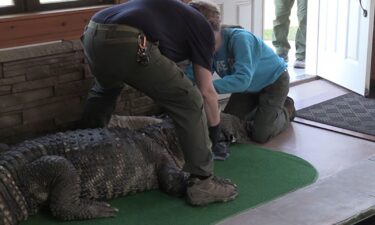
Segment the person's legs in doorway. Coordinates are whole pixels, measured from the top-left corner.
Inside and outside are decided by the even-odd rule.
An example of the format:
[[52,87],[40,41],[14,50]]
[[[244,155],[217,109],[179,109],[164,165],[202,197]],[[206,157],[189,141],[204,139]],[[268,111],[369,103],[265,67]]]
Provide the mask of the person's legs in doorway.
[[306,46],[306,35],[307,15],[307,7],[308,1],[306,0],[297,0],[297,15],[299,24],[298,29],[296,35],[296,43],[295,41],[296,47],[296,60],[294,66],[296,68],[305,68],[305,64]]
[[285,61],[288,61],[288,53],[291,47],[288,41],[288,36],[290,23],[290,19],[289,19],[293,5],[295,0],[274,0],[275,8],[275,19],[273,22],[273,40],[272,42],[276,50],[276,54],[283,58],[284,58]]

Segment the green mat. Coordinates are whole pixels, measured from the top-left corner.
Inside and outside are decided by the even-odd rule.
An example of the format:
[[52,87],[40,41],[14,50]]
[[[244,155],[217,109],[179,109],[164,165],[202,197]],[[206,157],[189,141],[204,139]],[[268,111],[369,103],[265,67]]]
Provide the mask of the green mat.
[[236,200],[224,204],[222,203],[214,204],[204,207],[192,207],[186,204],[184,199],[171,197],[156,190],[116,199],[110,202],[115,207],[121,209],[116,218],[112,218],[91,220],[85,221],[63,222],[58,221],[53,218],[47,213],[42,213],[32,217],[27,221],[20,224],[23,225],[41,225],[58,224],[81,225],[181,225],[204,225],[215,224],[221,220],[255,206],[312,183],[317,178],[317,171],[307,162],[297,157],[287,154],[264,149],[253,145],[237,144],[231,146],[231,155],[229,159],[223,162],[215,162],[215,173],[220,176],[232,179],[238,185],[240,193]]

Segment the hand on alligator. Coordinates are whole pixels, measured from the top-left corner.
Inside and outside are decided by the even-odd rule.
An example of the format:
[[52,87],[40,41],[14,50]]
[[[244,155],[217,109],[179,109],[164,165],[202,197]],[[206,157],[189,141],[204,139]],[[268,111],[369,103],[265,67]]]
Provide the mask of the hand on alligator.
[[215,161],[216,160],[223,161],[227,159],[230,155],[229,144],[231,143],[223,142],[219,142],[212,146],[213,157]]

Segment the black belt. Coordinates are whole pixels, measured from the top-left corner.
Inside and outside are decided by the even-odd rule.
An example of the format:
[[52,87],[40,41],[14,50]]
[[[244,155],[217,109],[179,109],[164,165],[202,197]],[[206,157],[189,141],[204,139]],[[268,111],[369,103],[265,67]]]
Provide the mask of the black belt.
[[134,33],[139,34],[143,33],[142,31],[138,29],[127,25],[117,24],[103,24],[97,23],[93,21],[90,21],[87,27],[98,30],[107,31],[121,31]]

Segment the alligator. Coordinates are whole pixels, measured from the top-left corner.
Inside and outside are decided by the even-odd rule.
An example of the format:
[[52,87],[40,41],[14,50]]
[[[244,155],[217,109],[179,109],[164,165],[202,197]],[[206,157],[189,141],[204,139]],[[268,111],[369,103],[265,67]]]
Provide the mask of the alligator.
[[[0,225],[15,225],[35,214],[42,208],[48,208],[54,217],[63,220],[79,220],[115,216],[118,209],[111,207],[105,200],[130,194],[158,188],[162,191],[175,196],[183,196],[186,190],[186,182],[189,175],[182,171],[183,157],[171,120],[156,120],[143,127],[129,128],[128,124],[118,123],[124,118],[118,117],[106,128],[87,129],[55,133],[25,141],[8,147],[0,153]],[[226,141],[231,141],[240,136],[236,127],[241,126],[240,121],[235,118],[227,117],[226,123],[229,125],[223,127],[223,136]]]

